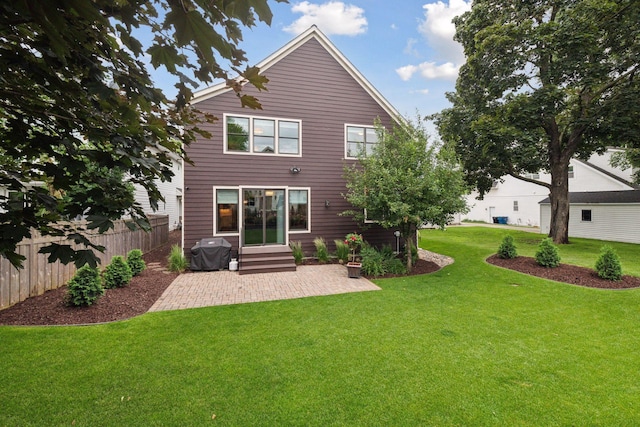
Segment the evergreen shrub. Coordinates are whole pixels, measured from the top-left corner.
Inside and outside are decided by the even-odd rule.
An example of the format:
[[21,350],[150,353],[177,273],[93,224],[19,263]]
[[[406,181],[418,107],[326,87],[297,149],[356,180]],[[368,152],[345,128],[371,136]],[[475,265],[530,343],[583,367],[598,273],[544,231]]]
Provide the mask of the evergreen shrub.
[[599,277],[608,280],[617,281],[622,278],[622,269],[619,257],[615,251],[611,246],[606,245],[601,248],[600,255],[596,262],[595,268]]
[[499,258],[506,259],[512,259],[517,257],[517,252],[513,237],[510,235],[506,235],[503,239],[498,249],[497,254]]
[[139,275],[146,267],[145,261],[142,259],[143,253],[140,249],[133,249],[128,252],[126,260],[127,260],[127,263],[131,269],[133,276]]
[[550,268],[554,268],[560,266],[560,258],[559,254],[558,249],[552,242],[551,238],[547,237],[541,241],[535,254],[535,259],[538,264],[544,267]]
[[115,288],[124,287],[128,285],[133,277],[131,269],[126,262],[123,256],[119,255],[115,255],[112,259],[110,264],[105,269],[104,274],[103,272],[105,287],[108,288]]
[[104,294],[104,290],[98,269],[85,265],[76,271],[75,276],[67,283],[67,300],[70,305],[79,306],[90,306],[100,298]]

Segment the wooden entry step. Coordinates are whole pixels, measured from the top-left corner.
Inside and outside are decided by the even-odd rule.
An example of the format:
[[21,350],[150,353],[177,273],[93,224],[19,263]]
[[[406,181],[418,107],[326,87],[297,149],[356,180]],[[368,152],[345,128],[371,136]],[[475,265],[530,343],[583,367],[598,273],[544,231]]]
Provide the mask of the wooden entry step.
[[238,274],[266,273],[271,272],[296,271],[296,266],[291,249],[287,246],[283,245],[276,245],[272,246],[261,246],[243,247],[239,249],[239,263]]

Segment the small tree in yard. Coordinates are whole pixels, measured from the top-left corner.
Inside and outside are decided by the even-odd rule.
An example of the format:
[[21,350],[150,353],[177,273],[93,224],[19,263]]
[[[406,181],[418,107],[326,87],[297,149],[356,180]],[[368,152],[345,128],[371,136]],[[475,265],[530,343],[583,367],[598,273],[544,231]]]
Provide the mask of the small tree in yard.
[[86,265],[77,270],[77,271],[72,279],[68,282],[67,297],[69,304],[76,306],[87,306],[91,305],[99,299],[104,293],[104,289],[102,285],[102,281],[98,270],[87,265]]
[[363,222],[365,218],[365,208],[368,219],[375,219],[381,227],[399,230],[405,243],[407,270],[410,271],[412,267],[411,249],[414,245],[415,234],[419,226],[425,223],[431,223],[443,227],[451,220],[454,213],[466,211],[466,204],[463,196],[468,192],[464,183],[463,176],[454,153],[448,147],[435,144],[428,144],[424,122],[419,116],[415,122],[398,120],[402,125],[395,124],[392,129],[383,129],[380,123],[376,123],[378,141],[372,153],[361,153],[358,157],[358,163],[344,166],[344,176],[347,182],[347,192],[344,196],[355,208],[341,214],[353,216],[355,220]]
[[558,252],[558,248],[554,245],[552,239],[547,237],[542,240],[539,245],[537,251],[535,255],[536,262],[541,266],[549,268],[554,268],[560,266],[560,257]]
[[607,245],[606,245],[601,248],[601,253],[597,261],[595,266],[598,276],[603,279],[616,281],[622,279],[622,269],[619,257],[613,248]]
[[512,259],[517,257],[517,250],[514,241],[513,237],[510,235],[506,235],[503,239],[497,253],[498,257],[504,259]]
[[115,255],[112,259],[110,264],[105,268],[104,277],[105,287],[110,288],[126,287],[130,282],[133,276],[132,272],[125,260],[121,255]]

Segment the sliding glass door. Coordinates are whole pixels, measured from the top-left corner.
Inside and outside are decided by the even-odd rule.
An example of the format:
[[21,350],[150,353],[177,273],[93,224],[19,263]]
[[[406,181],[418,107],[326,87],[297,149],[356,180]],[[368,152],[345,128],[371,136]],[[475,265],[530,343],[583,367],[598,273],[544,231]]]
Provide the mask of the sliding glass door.
[[285,244],[285,217],[286,213],[285,208],[286,204],[285,195],[285,190],[281,189],[243,189],[243,230],[242,237],[244,246],[269,245]]

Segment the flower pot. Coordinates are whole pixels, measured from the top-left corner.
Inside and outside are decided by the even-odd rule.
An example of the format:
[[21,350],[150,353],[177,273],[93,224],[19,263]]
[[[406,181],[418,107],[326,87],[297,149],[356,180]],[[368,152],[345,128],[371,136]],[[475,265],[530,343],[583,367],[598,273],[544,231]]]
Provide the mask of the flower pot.
[[348,264],[347,262],[348,277],[351,278],[360,278],[361,274],[361,269],[362,265],[361,263],[353,262],[349,262]]

